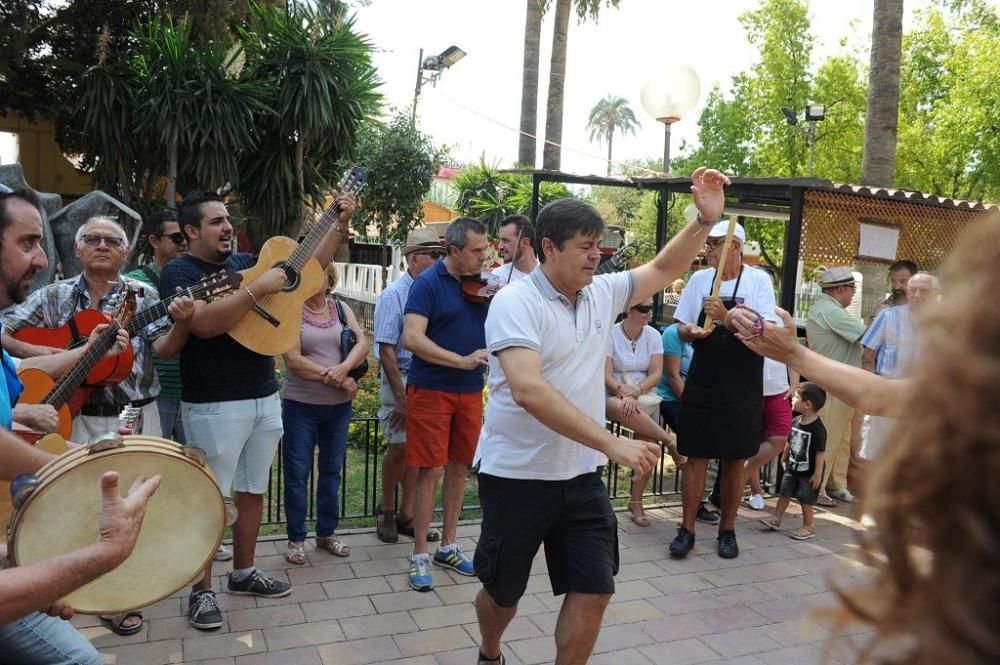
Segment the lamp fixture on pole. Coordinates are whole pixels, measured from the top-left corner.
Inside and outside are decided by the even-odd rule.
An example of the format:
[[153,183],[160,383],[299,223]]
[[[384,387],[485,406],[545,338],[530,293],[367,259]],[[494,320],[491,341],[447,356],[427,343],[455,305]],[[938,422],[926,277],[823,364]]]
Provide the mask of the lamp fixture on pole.
[[[809,147],[809,176],[813,177],[814,173],[816,130],[816,123],[825,119],[825,104],[810,103],[806,105],[803,116],[805,122],[808,123],[807,135],[807,139]],[[799,117],[791,108],[783,107],[781,110],[790,126],[796,126],[799,121]]]
[[670,149],[671,125],[680,120],[694,109],[700,97],[700,81],[695,71],[687,65],[671,65],[663,68],[655,76],[644,83],[640,93],[640,100],[644,110],[658,121],[663,123],[665,128],[663,162],[662,167],[664,174],[670,174]]
[[[415,123],[416,108],[422,85],[428,83],[435,85],[442,72],[462,59],[466,56],[466,52],[453,44],[439,54],[424,58],[424,50],[420,49],[418,60],[418,68],[411,117],[411,122]],[[424,74],[430,72],[429,76]]]

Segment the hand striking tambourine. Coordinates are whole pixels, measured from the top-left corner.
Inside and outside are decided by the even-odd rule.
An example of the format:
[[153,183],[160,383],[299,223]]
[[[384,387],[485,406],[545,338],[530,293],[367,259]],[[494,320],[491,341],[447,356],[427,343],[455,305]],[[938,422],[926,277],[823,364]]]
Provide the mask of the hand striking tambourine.
[[8,555],[13,565],[27,566],[94,544],[98,539],[98,521],[101,510],[100,478],[106,471],[117,471],[121,488],[128,488],[136,476],[162,475],[161,485],[148,503],[138,539],[130,556],[117,568],[68,594],[62,601],[81,614],[111,615],[141,608],[172,595],[199,576],[212,559],[227,526],[235,520],[235,509],[223,496],[201,450],[153,436],[122,436],[111,433],[94,438],[89,445],[69,450],[41,468],[36,475],[18,478],[13,485],[14,509],[8,536]]

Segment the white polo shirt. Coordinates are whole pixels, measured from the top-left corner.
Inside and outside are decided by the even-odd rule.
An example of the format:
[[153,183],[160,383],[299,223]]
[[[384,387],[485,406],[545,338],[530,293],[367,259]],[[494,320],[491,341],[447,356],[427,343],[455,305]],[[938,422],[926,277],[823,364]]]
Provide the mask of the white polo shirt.
[[539,265],[528,278],[513,283],[499,291],[491,303],[486,322],[486,341],[489,354],[489,397],[477,452],[481,472],[500,477],[520,479],[565,480],[591,472],[608,461],[603,454],[548,428],[514,402],[509,385],[496,355],[499,351],[513,347],[524,347],[540,352],[542,377],[584,414],[603,427],[605,422],[604,364],[616,313],[624,311],[633,294],[634,278],[630,272],[598,276],[578,294],[575,307],[550,284]]

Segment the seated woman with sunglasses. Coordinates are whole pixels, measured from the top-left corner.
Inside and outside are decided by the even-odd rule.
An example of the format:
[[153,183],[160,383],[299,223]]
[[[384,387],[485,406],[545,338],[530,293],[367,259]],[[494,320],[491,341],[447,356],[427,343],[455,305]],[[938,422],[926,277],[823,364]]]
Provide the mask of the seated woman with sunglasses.
[[[607,417],[617,421],[640,437],[665,444],[675,465],[679,467],[685,462],[677,452],[675,438],[660,426],[656,420],[660,398],[656,391],[661,376],[663,361],[663,351],[661,338],[657,331],[648,325],[652,315],[652,300],[629,308],[622,321],[614,326],[606,362],[605,381],[609,394],[606,405]],[[651,474],[633,476],[629,509],[630,519],[639,526],[649,526],[649,520],[644,514],[642,497]]]

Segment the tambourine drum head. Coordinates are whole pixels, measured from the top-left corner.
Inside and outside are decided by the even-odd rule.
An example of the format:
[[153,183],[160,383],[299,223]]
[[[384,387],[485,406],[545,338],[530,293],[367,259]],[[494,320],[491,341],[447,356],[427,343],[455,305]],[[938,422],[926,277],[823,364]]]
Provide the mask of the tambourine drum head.
[[148,505],[137,543],[130,557],[119,567],[66,596],[64,601],[78,612],[85,614],[112,614],[140,608],[167,597],[185,586],[204,569],[214,553],[224,533],[226,516],[222,496],[209,470],[180,454],[177,444],[152,437],[126,437],[126,447],[82,457],[75,465],[62,469],[56,477],[46,478],[15,515],[11,539],[12,557],[18,566],[30,565],[95,543],[98,539],[98,521],[101,507],[100,478],[108,470],[119,472],[119,491],[124,496],[136,476],[159,474],[164,478]]

